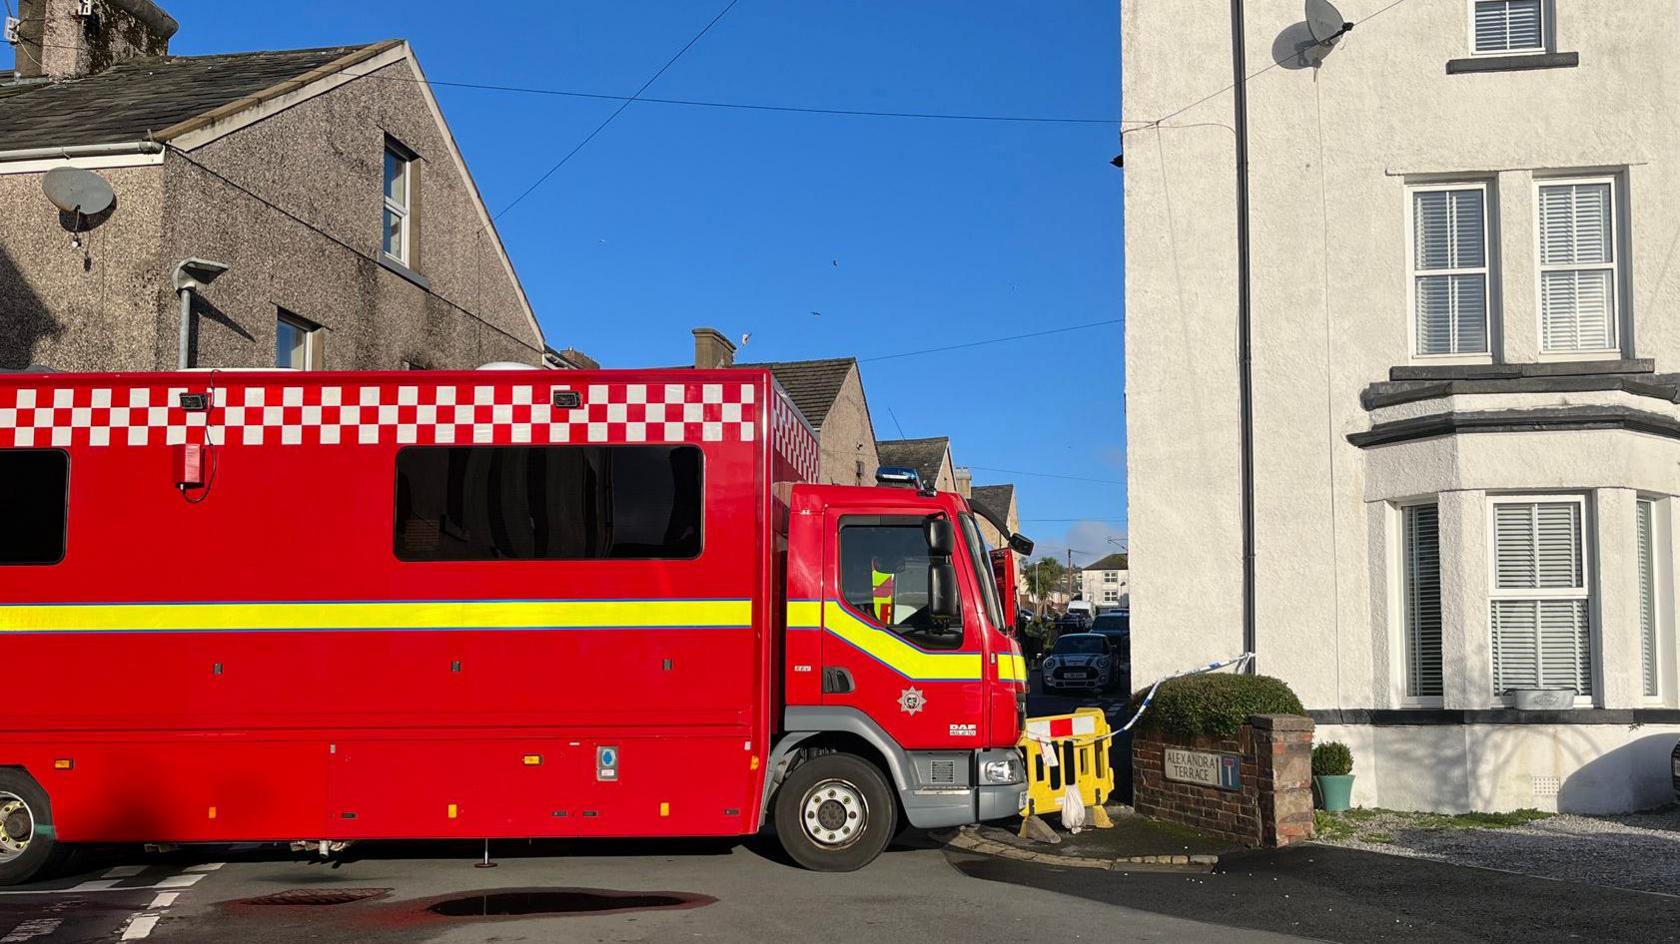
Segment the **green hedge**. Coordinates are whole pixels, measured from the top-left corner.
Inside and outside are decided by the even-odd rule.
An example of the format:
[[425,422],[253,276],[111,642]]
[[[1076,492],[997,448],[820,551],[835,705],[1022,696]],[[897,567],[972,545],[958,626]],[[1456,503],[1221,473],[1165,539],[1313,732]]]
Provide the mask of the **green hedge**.
[[[1210,673],[1170,680],[1162,684],[1135,730],[1144,736],[1156,736],[1233,738],[1249,716],[1260,714],[1305,714],[1303,706],[1291,689],[1281,680],[1266,676]],[[1144,688],[1133,695],[1128,716],[1136,711],[1147,692]]]

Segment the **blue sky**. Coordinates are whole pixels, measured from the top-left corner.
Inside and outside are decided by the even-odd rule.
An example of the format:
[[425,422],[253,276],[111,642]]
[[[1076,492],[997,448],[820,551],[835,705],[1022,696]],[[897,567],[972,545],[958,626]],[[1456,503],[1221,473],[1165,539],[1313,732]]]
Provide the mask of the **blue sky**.
[[[882,355],[1118,318],[1122,310],[1121,172],[1106,163],[1118,150],[1114,126],[884,119],[730,110],[637,103],[498,224],[552,346],[582,349],[610,368],[681,363],[691,357],[690,327],[711,324],[732,337],[752,336],[739,356],[752,360]],[[1110,118],[1119,116],[1118,5],[1110,0],[915,0],[742,0],[645,94],[652,96],[841,109]],[[1089,561],[1125,526],[1121,326],[1109,326],[939,354],[864,362],[866,388],[879,437],[949,435],[958,464],[974,466],[977,483],[1015,481],[1027,532],[1057,556],[1070,541]],[[723,8],[727,0],[613,0],[488,4],[416,0],[400,5],[317,0],[241,5],[214,0],[159,0],[183,25],[171,48],[177,54],[332,45],[394,37],[411,39],[429,79],[631,94]],[[493,214],[500,211],[618,106],[616,102],[439,87],[436,94]],[[1091,482],[996,472],[994,468],[1105,480]]]

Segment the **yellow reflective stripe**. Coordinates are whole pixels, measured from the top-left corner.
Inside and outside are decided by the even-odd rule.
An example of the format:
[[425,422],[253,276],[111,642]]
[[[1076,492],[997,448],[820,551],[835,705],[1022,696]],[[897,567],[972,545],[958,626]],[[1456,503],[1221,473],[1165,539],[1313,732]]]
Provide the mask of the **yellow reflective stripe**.
[[0,631],[66,632],[109,631],[191,631],[498,628],[551,628],[744,627],[752,624],[752,603],[748,600],[621,600],[613,601],[430,601],[168,604],[0,605]]
[[791,628],[813,628],[820,629],[822,624],[822,605],[820,601],[788,601],[786,609],[786,627]]
[[824,624],[827,630],[911,679],[920,680],[980,680],[983,664],[979,653],[929,653],[916,648],[893,633],[867,624],[853,616],[838,603],[830,601],[823,606]]
[[1006,653],[999,653],[994,656],[998,671],[998,678],[1002,680],[1024,681],[1028,678],[1025,661],[1022,656]]

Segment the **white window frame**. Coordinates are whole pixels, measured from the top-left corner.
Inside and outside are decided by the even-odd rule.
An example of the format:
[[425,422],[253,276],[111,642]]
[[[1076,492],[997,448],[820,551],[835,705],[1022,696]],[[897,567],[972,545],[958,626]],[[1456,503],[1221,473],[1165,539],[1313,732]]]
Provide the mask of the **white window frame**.
[[1675,609],[1673,574],[1673,537],[1670,521],[1671,498],[1663,495],[1639,493],[1636,497],[1636,505],[1650,503],[1652,516],[1651,537],[1652,545],[1650,582],[1655,623],[1653,656],[1656,666],[1656,694],[1645,693],[1642,664],[1640,684],[1643,702],[1650,705],[1666,705],[1673,681]]
[[[303,336],[303,345],[304,365],[300,368],[289,368],[307,371],[321,369],[319,348],[322,342],[322,327],[281,308],[276,315],[277,330],[280,323],[285,323],[300,331]],[[276,361],[279,353],[277,348]],[[276,342],[278,346],[278,336]]]
[[[1492,182],[1484,178],[1454,181],[1434,181],[1409,185],[1404,188],[1406,231],[1405,245],[1407,278],[1406,282],[1408,321],[1407,327],[1409,356],[1412,362],[1443,365],[1492,363],[1497,337],[1499,295],[1494,274],[1494,228],[1496,217]],[[1417,279],[1422,275],[1445,276],[1482,274],[1485,287],[1484,338],[1486,351],[1479,353],[1423,354],[1418,351]],[[1419,193],[1471,190],[1481,190],[1483,211],[1483,266],[1479,268],[1417,269],[1417,228],[1415,195]]]
[[[1616,174],[1565,176],[1535,176],[1531,197],[1535,236],[1533,245],[1535,302],[1534,321],[1540,361],[1581,361],[1622,359],[1626,344],[1628,319],[1626,287],[1629,281],[1624,268],[1627,264],[1622,235],[1621,181]],[[1540,192],[1544,187],[1576,184],[1608,184],[1610,199],[1609,217],[1612,261],[1607,264],[1541,264],[1542,238]],[[1588,269],[1602,269],[1611,273],[1612,283],[1610,297],[1614,307],[1612,328],[1613,346],[1605,349],[1550,352],[1545,349],[1544,298],[1544,273],[1556,271],[1578,271]]]
[[[387,138],[381,158],[381,192],[385,210],[397,216],[401,220],[400,235],[400,255],[384,249],[385,221],[381,218],[381,252],[387,259],[406,267],[411,256],[410,245],[413,168],[415,162],[412,156],[392,140]],[[402,164],[402,198],[400,203],[386,193],[385,170],[385,160],[393,157]]]
[[[1591,661],[1591,681],[1593,693],[1585,695],[1577,692],[1574,701],[1575,707],[1593,707],[1604,688],[1599,609],[1600,592],[1595,553],[1595,524],[1590,514],[1591,504],[1585,495],[1577,493],[1549,494],[1489,494],[1486,502],[1485,519],[1487,531],[1486,577],[1488,622],[1484,627],[1484,638],[1489,648],[1490,666],[1492,658],[1492,623],[1495,600],[1585,600],[1588,625],[1588,654]],[[1580,588],[1515,588],[1503,589],[1498,587],[1498,541],[1495,509],[1499,505],[1531,505],[1544,503],[1574,503],[1579,510],[1582,579]],[[1513,697],[1504,693],[1491,696],[1500,705],[1511,705]]]
[[[1393,624],[1398,630],[1394,637],[1398,643],[1394,653],[1398,670],[1395,674],[1395,688],[1400,706],[1419,708],[1438,708],[1443,706],[1448,682],[1448,669],[1444,650],[1446,631],[1444,611],[1442,615],[1442,694],[1423,696],[1412,694],[1409,671],[1410,648],[1407,597],[1409,582],[1408,546],[1406,536],[1406,514],[1409,509],[1419,507],[1435,507],[1437,515],[1437,551],[1438,563],[1444,575],[1446,566],[1440,540],[1440,496],[1426,496],[1395,503],[1393,517],[1393,535],[1394,591]],[[1446,582],[1444,576],[1437,578],[1442,586],[1443,608]]]
[[1478,49],[1476,34],[1476,10],[1479,0],[1468,0],[1466,29],[1467,37],[1467,46],[1472,57],[1498,57],[1542,54],[1552,51],[1554,45],[1552,41],[1554,20],[1551,0],[1540,0],[1539,6],[1540,26],[1539,34],[1540,44],[1535,47],[1483,51]]

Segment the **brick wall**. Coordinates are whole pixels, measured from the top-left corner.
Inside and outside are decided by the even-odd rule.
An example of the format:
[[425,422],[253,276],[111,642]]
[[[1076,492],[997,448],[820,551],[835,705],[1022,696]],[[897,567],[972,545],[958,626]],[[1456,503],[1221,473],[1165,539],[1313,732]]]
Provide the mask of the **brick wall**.
[[[1207,737],[1163,740],[1140,736],[1133,741],[1134,808],[1142,815],[1182,824],[1251,846],[1281,846],[1313,837],[1313,813],[1311,775],[1312,720],[1304,717],[1284,715],[1258,715],[1242,726],[1235,740],[1223,740]],[[1238,791],[1166,779],[1163,753],[1170,747],[1204,752],[1240,755]]]

